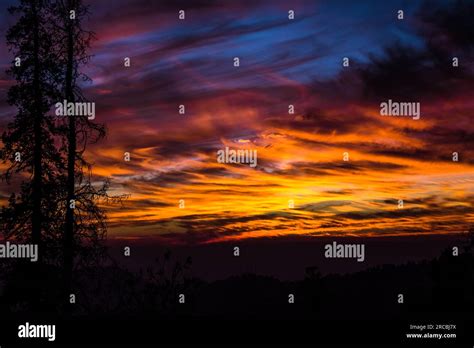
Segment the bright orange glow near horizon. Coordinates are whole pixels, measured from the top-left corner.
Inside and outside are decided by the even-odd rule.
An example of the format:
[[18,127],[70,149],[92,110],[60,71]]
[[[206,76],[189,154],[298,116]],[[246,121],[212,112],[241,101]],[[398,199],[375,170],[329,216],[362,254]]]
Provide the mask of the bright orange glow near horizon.
[[[299,115],[282,116],[297,125],[292,127],[267,127],[268,119],[261,119],[247,110],[246,127],[255,129],[251,136],[242,135],[234,138],[221,137],[203,148],[199,141],[199,135],[207,136],[219,127],[219,121],[239,114],[239,110],[218,111],[219,120],[212,121],[209,114],[195,115],[193,120],[183,119],[179,125],[179,132],[157,130],[144,136],[164,140],[182,147],[178,156],[170,158],[158,147],[137,147],[131,150],[131,162],[120,161],[124,148],[103,149],[94,156],[114,158],[115,165],[102,166],[99,160],[94,172],[114,177],[116,193],[128,193],[132,196],[121,206],[107,206],[111,229],[109,235],[116,238],[129,237],[161,237],[171,242],[184,241],[192,234],[192,241],[202,243],[260,237],[297,236],[393,236],[426,233],[458,233],[466,231],[474,220],[472,200],[474,183],[474,167],[469,163],[452,161],[452,153],[440,144],[439,149],[444,158],[427,159],[422,156],[396,156],[389,151],[411,153],[425,149],[429,146],[423,139],[407,136],[406,128],[420,130],[431,127],[438,116],[436,112],[424,114],[420,121],[377,117],[374,110],[360,108],[356,111],[383,122],[375,126],[361,124],[350,133],[320,132],[312,126],[315,121],[306,119]],[[253,169],[247,164],[218,163],[216,149],[256,149],[258,165]],[[181,141],[189,137],[195,139],[196,148]],[[343,109],[333,116],[343,123]],[[349,157],[348,161],[342,160],[346,151]],[[236,126],[243,119],[235,117]],[[179,207],[180,200],[184,200],[184,208]],[[201,117],[205,120],[202,124],[196,121]],[[294,208],[290,208],[290,201],[294,202]]]

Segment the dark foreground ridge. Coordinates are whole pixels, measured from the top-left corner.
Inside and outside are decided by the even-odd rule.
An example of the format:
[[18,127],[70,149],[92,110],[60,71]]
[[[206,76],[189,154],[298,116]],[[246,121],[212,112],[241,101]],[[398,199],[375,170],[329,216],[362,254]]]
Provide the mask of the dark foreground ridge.
[[[235,319],[258,319],[271,320],[277,328],[282,325],[293,326],[300,320],[315,320],[314,329],[322,335],[323,339],[338,327],[343,327],[349,333],[357,329],[369,342],[384,335],[395,343],[403,341],[411,325],[437,324],[454,325],[457,335],[456,342],[467,342],[472,334],[469,328],[474,301],[474,257],[471,244],[467,244],[458,256],[453,256],[451,249],[446,249],[438,258],[399,265],[385,265],[346,275],[330,274],[322,276],[317,267],[307,267],[305,279],[297,281],[281,281],[273,277],[245,274],[214,281],[204,281],[188,275],[192,267],[192,260],[177,261],[169,252],[157,258],[154,264],[138,272],[129,271],[110,260],[106,265],[81,272],[76,279],[75,303],[72,312],[63,313],[57,301],[60,281],[57,270],[53,268],[42,270],[44,282],[39,286],[42,296],[41,311],[30,311],[28,292],[32,285],[28,277],[30,265],[24,261],[15,265],[16,271],[3,274],[1,305],[2,318],[11,319],[3,326],[5,337],[17,340],[15,324],[27,322],[57,323],[57,342],[90,342],[97,339],[101,342],[129,342],[134,336],[129,334],[134,331],[140,332],[155,325],[165,328],[176,324],[193,331],[212,322],[218,328]],[[75,328],[94,333],[98,326],[105,334],[99,339],[92,336],[63,335]],[[160,342],[175,339],[185,342],[189,337],[172,338],[169,332],[160,330]],[[155,341],[151,334],[141,333],[144,340]],[[334,340],[344,341],[348,338],[335,335]],[[120,327],[127,328],[126,334],[116,332]],[[284,339],[284,334],[280,333],[271,337]],[[249,336],[253,329],[249,328],[244,336]]]

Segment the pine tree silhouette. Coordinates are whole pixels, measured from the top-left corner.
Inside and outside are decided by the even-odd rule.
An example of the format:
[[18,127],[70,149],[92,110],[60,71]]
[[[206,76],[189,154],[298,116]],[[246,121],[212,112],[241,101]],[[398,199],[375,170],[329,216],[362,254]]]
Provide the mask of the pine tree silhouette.
[[[58,97],[56,83],[60,70],[55,61],[47,3],[39,0],[22,0],[19,5],[8,9],[11,14],[19,16],[17,23],[8,30],[6,38],[10,50],[15,58],[8,72],[16,80],[16,84],[9,89],[8,96],[8,104],[16,106],[18,111],[14,121],[10,123],[2,136],[3,147],[0,153],[0,159],[9,166],[1,176],[8,184],[15,174],[19,176],[23,182],[18,195],[12,194],[8,206],[2,210],[2,231],[6,239],[31,242],[39,246],[39,261],[30,267],[32,282],[31,300],[37,307],[41,295],[38,287],[42,284],[40,268],[43,261],[49,255],[44,246],[45,240],[55,233],[52,219],[59,203],[54,195],[57,190],[57,178],[55,174],[65,166],[54,144],[54,138],[59,132],[52,117],[47,113]],[[52,244],[50,250],[55,249]]]
[[[98,205],[99,201],[121,200],[123,196],[112,197],[108,195],[109,182],[105,181],[100,187],[93,186],[91,182],[91,165],[86,159],[84,154],[88,145],[96,142],[105,136],[105,127],[83,116],[75,115],[66,119],[60,127],[62,141],[61,154],[64,154],[67,170],[64,185],[66,196],[64,213],[63,258],[64,301],[67,302],[72,289],[72,280],[74,269],[83,266],[88,266],[99,261],[104,255],[104,242],[106,235],[106,217],[104,212]],[[89,7],[84,4],[82,0],[58,0],[51,2],[50,9],[52,13],[57,60],[62,72],[58,84],[61,91],[62,99],[68,102],[89,102],[82,92],[81,82],[87,82],[91,79],[80,70],[89,62],[91,57],[88,53],[91,41],[95,38],[95,34],[83,28],[83,22],[89,14]]]
[[[10,183],[14,176],[22,181],[19,194],[12,193],[8,206],[2,208],[1,227],[4,237],[19,242],[30,242],[40,245],[41,263],[30,269],[33,278],[26,287],[31,286],[36,308],[42,296],[51,295],[51,288],[62,293],[61,301],[56,304],[58,308],[66,308],[72,288],[74,268],[90,266],[99,262],[105,251],[106,225],[106,216],[98,201],[120,201],[125,196],[109,196],[107,192],[109,188],[108,180],[98,187],[92,184],[92,167],[84,155],[88,145],[96,142],[105,136],[105,127],[90,120],[84,116],[56,117],[54,113],[55,104],[64,100],[71,102],[86,102],[79,83],[91,80],[80,71],[90,58],[87,52],[94,34],[82,28],[82,20],[88,16],[88,7],[79,0],[58,0],[54,1],[22,0],[19,5],[11,8],[10,13],[19,16],[18,22],[9,29],[7,36],[7,42],[14,57],[20,58],[20,63],[15,59],[9,72],[17,82],[9,91],[9,103],[17,107],[18,113],[2,136],[3,147],[0,151],[0,159],[9,165],[1,178]],[[54,273],[54,280],[46,274],[46,269]],[[41,274],[48,280],[44,282],[39,278]],[[43,295],[36,287],[43,286]],[[62,282],[61,286],[55,287],[56,282]],[[56,272],[59,266],[63,272]]]

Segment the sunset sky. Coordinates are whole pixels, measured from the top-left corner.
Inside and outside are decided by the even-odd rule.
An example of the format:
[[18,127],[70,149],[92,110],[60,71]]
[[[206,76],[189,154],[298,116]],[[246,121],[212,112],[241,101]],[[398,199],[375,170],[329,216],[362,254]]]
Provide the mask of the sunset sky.
[[[468,11],[443,2],[401,1],[220,1],[216,0],[172,1],[117,0],[113,1],[91,1],[91,17],[86,26],[95,31],[97,38],[91,49],[93,57],[86,71],[94,82],[84,85],[85,94],[96,103],[96,121],[107,125],[108,137],[88,150],[96,181],[111,178],[113,194],[131,194],[122,205],[107,205],[110,237],[138,238],[152,236],[171,243],[202,243],[244,238],[298,235],[325,236],[368,236],[464,232],[474,223],[474,37],[468,35],[473,23]],[[5,31],[14,21],[4,10],[16,1],[8,0],[0,4],[0,129],[13,119],[16,110],[6,104],[6,93],[12,82],[5,72],[12,59],[5,46]],[[257,150],[259,163],[255,169],[243,164],[218,164],[216,152],[226,147]],[[380,116],[380,103],[389,100],[421,103],[421,118]],[[9,187],[2,185],[0,193],[3,204],[8,196]],[[186,20],[179,20],[177,12],[182,9],[186,11]],[[124,152],[131,152],[131,162],[123,161]],[[295,20],[288,20],[288,10],[295,10]],[[124,67],[124,57],[131,57],[131,67]],[[240,57],[240,67],[233,67],[233,57]],[[452,67],[452,57],[459,57],[459,67]],[[452,152],[459,152],[459,162],[452,162]],[[186,107],[186,115],[177,113],[180,104]],[[350,58],[350,67],[343,67],[343,57]],[[396,12],[404,10],[404,20],[398,20]],[[294,105],[295,114],[288,114],[289,104]],[[400,198],[405,202],[402,210],[397,206]],[[343,152],[349,153],[349,161],[343,161]],[[294,200],[294,209],[289,208],[289,200]],[[182,198],[186,208],[178,208]]]

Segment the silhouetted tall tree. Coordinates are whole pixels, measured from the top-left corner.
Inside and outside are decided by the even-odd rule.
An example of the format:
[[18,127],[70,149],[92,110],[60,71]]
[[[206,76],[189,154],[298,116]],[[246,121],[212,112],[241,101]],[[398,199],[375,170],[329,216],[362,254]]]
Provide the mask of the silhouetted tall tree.
[[9,103],[18,107],[18,114],[2,136],[3,147],[0,153],[0,158],[10,165],[1,178],[9,182],[16,173],[22,182],[19,194],[12,193],[8,206],[2,209],[1,227],[6,239],[28,240],[41,245],[40,253],[47,264],[62,266],[63,294],[69,296],[74,266],[87,266],[99,260],[105,249],[103,242],[106,235],[106,215],[99,205],[99,200],[119,200],[124,197],[110,197],[107,192],[109,187],[108,180],[97,187],[92,184],[91,166],[84,154],[88,145],[97,141],[105,136],[105,128],[84,117],[55,117],[48,113],[56,103],[66,100],[70,102],[87,102],[82,92],[80,82],[91,80],[81,72],[81,67],[89,61],[90,57],[87,53],[94,33],[82,29],[82,20],[88,16],[88,7],[80,0],[22,0],[19,5],[11,8],[9,12],[19,16],[17,23],[8,31],[7,41],[15,58],[9,71],[17,83],[9,90]]
[[[120,199],[120,197],[110,197],[107,192],[109,185],[108,180],[99,187],[95,187],[91,182],[91,165],[85,157],[85,152],[88,145],[96,142],[105,136],[105,127],[83,116],[76,115],[67,119],[62,125],[62,144],[61,153],[65,155],[65,160],[67,164],[67,172],[64,186],[66,195],[64,217],[63,254],[64,296],[69,296],[72,284],[72,277],[75,266],[86,265],[97,260],[103,254],[104,248],[103,241],[106,234],[106,215],[99,205],[99,200]],[[94,38],[94,33],[83,28],[83,23],[89,13],[89,7],[85,5],[82,0],[56,0],[51,3],[51,11],[54,17],[52,22],[55,29],[55,47],[58,63],[61,67],[62,73],[59,83],[63,99],[69,102],[88,102],[82,92],[81,82],[91,81],[89,77],[82,72],[82,67],[89,62],[90,58],[88,52],[91,42]]]
[[[20,193],[11,195],[8,206],[2,209],[1,226],[5,238],[20,241],[28,241],[39,245],[39,260],[35,267],[41,267],[41,262],[48,254],[44,247],[45,240],[55,234],[53,218],[58,202],[55,196],[58,187],[56,175],[64,166],[55,144],[55,136],[59,134],[53,118],[47,113],[58,97],[57,82],[60,71],[55,60],[47,2],[40,0],[22,0],[19,5],[10,8],[8,12],[19,17],[17,21],[8,31],[6,38],[10,50],[15,58],[8,73],[14,77],[16,84],[8,91],[8,103],[17,107],[17,114],[2,135],[3,147],[0,152],[0,157],[3,162],[8,164],[8,168],[2,175],[2,179],[11,182],[12,176],[16,174],[21,182]],[[35,280],[31,283],[37,287],[40,282],[38,268],[31,272]],[[34,302],[38,300],[40,294],[32,294]]]

